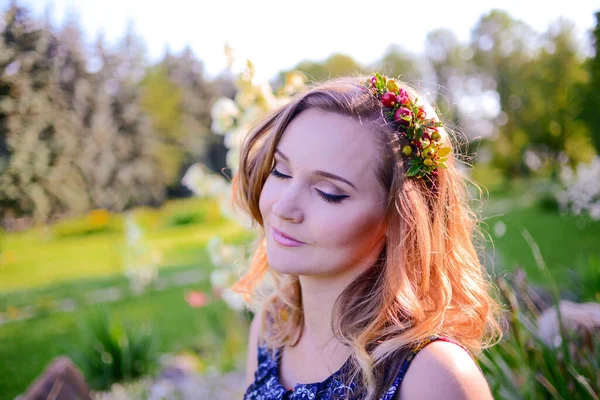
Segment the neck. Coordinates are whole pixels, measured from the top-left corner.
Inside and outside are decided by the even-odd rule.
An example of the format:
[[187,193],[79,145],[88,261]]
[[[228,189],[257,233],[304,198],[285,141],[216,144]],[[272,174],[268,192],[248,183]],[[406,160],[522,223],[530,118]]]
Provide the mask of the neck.
[[334,336],[331,325],[332,319],[332,312],[334,304],[343,291],[357,276],[364,272],[365,267],[354,269],[343,275],[334,277],[328,276],[313,276],[305,275],[299,277],[301,288],[304,323],[302,336],[300,342],[310,350],[318,348],[325,349],[331,346],[335,347],[339,342]]

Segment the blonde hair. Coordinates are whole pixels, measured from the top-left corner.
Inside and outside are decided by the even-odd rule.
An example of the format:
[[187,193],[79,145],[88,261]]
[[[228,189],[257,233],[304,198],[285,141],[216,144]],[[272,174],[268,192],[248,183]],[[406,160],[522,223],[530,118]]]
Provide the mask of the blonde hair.
[[[455,339],[476,354],[499,339],[501,331],[497,322],[498,303],[490,296],[491,285],[480,262],[475,241],[484,237],[478,227],[476,215],[469,206],[468,178],[458,166],[457,155],[449,154],[448,168],[439,171],[434,192],[422,179],[406,178],[407,162],[401,152],[402,144],[393,125],[384,119],[380,101],[362,89],[359,78],[340,78],[317,85],[274,112],[255,127],[243,143],[238,174],[234,178],[234,202],[252,216],[254,221],[264,228],[259,208],[260,193],[273,165],[273,154],[288,124],[303,111],[310,108],[353,117],[371,130],[380,142],[381,154],[377,169],[378,180],[388,192],[386,212],[386,244],[377,262],[348,286],[341,294],[334,305],[331,324],[336,338],[352,349],[350,381],[360,375],[367,398],[378,398],[391,384],[397,370],[411,345],[433,334],[441,334]],[[249,269],[233,288],[248,300],[259,299],[263,337],[271,349],[296,345],[302,333],[303,319],[298,276],[281,274],[269,267],[265,249],[263,229]],[[425,108],[428,116],[436,115],[431,106],[411,88],[402,82],[402,87]],[[273,290],[266,293],[257,290],[269,271]],[[454,147],[447,131],[442,128],[440,132],[445,145]]]

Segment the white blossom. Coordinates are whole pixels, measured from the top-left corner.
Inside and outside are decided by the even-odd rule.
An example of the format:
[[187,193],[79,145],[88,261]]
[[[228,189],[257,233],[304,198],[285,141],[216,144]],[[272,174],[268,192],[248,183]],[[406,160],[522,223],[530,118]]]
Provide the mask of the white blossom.
[[593,220],[600,220],[600,157],[596,156],[590,164],[580,163],[574,171],[566,166],[561,170],[560,179],[564,186],[564,189],[556,193],[556,198],[562,210],[570,212],[576,215],[585,214],[589,215]]
[[234,101],[226,97],[220,97],[213,105],[211,109],[211,115],[212,121],[211,130],[216,134],[224,134],[235,125],[235,119],[239,117],[240,111],[238,107]]
[[[224,143],[228,151],[226,155],[226,163],[234,176],[238,171],[241,146],[245,137],[257,121],[275,109],[289,102],[292,96],[305,88],[305,76],[299,72],[286,73],[284,86],[277,95],[268,82],[256,82],[256,72],[253,63],[247,60],[246,67],[238,76],[235,83],[238,90],[233,100],[223,97],[215,102],[211,111],[213,134],[224,135]],[[243,245],[225,244],[220,238],[216,237],[208,241],[206,249],[213,265],[217,268],[210,275],[211,285],[220,292],[224,301],[234,310],[242,310],[245,305],[243,298],[234,292],[230,287],[237,279],[237,271],[248,264],[249,258]],[[232,185],[200,164],[194,164],[188,170],[182,180],[182,184],[187,187],[197,196],[211,196],[217,199],[221,214],[248,229],[254,228],[252,218],[246,213],[234,209],[232,201]]]
[[233,309],[238,311],[242,311],[245,306],[245,302],[241,295],[235,292],[231,289],[225,289],[222,293],[222,299]]

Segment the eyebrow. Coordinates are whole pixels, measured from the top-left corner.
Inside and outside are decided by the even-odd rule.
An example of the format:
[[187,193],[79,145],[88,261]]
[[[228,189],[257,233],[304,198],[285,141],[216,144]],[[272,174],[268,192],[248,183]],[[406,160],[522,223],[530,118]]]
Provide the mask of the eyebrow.
[[[314,174],[328,178],[340,181],[345,183],[349,185],[356,190],[356,186],[346,179],[337,175],[327,172],[319,170],[315,170]],[[275,152],[277,154],[288,163],[290,163],[289,158],[283,153],[280,150],[276,149]]]

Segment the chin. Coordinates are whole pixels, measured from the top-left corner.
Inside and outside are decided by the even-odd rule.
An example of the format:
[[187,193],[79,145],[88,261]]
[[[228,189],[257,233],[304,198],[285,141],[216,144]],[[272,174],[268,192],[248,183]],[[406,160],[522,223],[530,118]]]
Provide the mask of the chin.
[[306,268],[303,268],[303,266],[297,264],[299,260],[297,255],[291,255],[281,254],[287,250],[285,249],[271,249],[267,246],[266,254],[268,263],[271,268],[276,271],[283,274],[293,274],[297,275],[306,273]]

